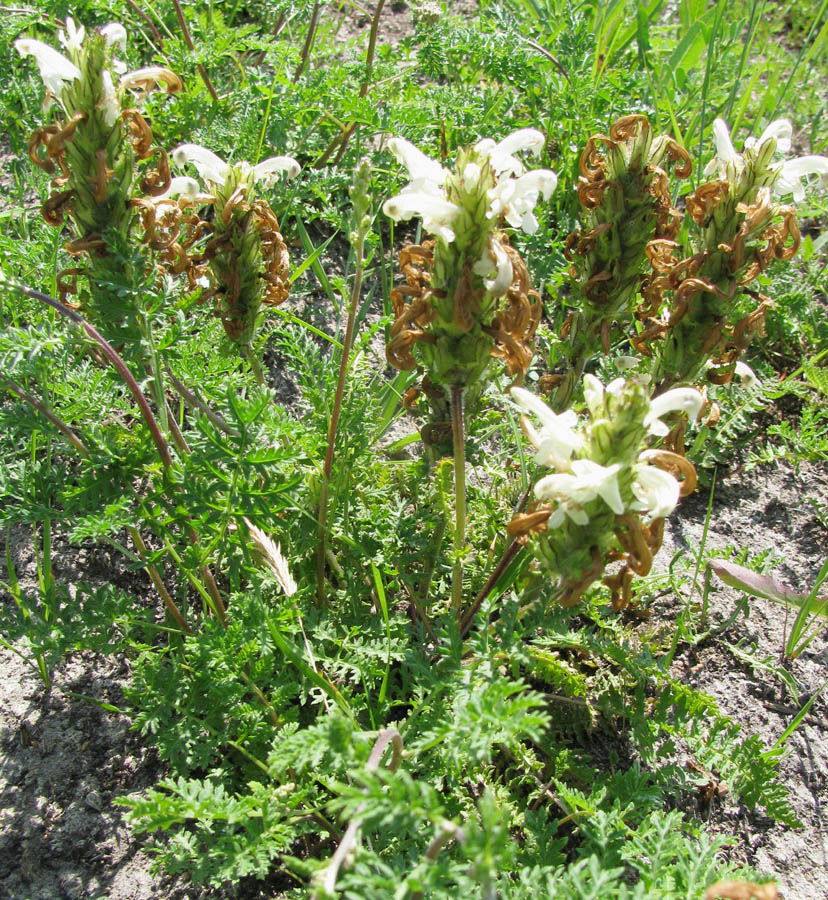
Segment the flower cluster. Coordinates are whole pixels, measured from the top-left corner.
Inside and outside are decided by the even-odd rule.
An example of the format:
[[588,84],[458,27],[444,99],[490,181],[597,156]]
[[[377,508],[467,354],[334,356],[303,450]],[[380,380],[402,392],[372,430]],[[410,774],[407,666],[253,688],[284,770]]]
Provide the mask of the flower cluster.
[[726,123],[718,117],[713,125],[716,154],[704,171],[705,175],[716,174],[720,179],[728,181],[738,192],[747,193],[756,187],[769,186],[775,195],[782,197],[790,194],[797,203],[805,199],[805,189],[809,176],[818,175],[818,186],[824,190],[828,187],[828,157],[809,155],[779,162],[773,162],[775,154],[786,154],[790,151],[792,142],[792,126],[789,120],[784,119],[776,120],[769,125],[758,139],[751,137],[746,139],[742,155],[735,151]]
[[[523,388],[513,387],[510,393],[524,414],[520,422],[535,451],[535,463],[555,470],[535,483],[535,501],[527,513],[516,516],[508,530],[521,541],[531,542],[533,550],[558,580],[558,600],[565,605],[574,605],[588,585],[602,575],[608,562],[623,560],[622,571],[605,579],[613,589],[616,606],[628,603],[632,574],[646,574],[661,541],[663,519],[673,511],[682,493],[689,493],[696,484],[693,466],[679,453],[646,447],[651,437],[663,437],[669,430],[663,420],[669,413],[684,412],[694,421],[702,406],[702,396],[692,388],[676,388],[651,401],[640,383],[618,379],[605,386],[589,373],[583,377],[588,417],[581,422],[573,410],[557,415],[542,400]],[[539,432],[530,416],[541,424]]]
[[[138,222],[133,203],[136,197],[161,195],[170,185],[170,169],[165,152],[154,145],[150,127],[133,104],[133,97],[161,85],[169,92],[180,90],[181,82],[172,71],[154,67],[128,73],[116,54],[124,49],[127,35],[122,25],[114,22],[90,33],[67,17],[65,28],[58,35],[65,54],[36,39],[20,38],[15,45],[21,56],[34,58],[46,89],[45,108],[55,104],[59,110],[54,123],[36,129],[29,139],[29,155],[33,163],[52,176],[53,192],[41,209],[48,224],[61,227],[67,215],[75,227],[76,237],[66,246],[70,254],[86,259],[86,264],[65,270],[59,277],[62,296],[78,293],[77,276],[86,275],[91,295],[80,297],[82,306],[88,302],[97,320],[117,328],[129,318],[129,310],[118,308],[107,285],[123,265],[109,253],[114,241],[129,247]],[[152,160],[141,173],[136,163]]]
[[823,186],[828,185],[828,158],[810,156],[788,161],[775,161],[775,155],[790,150],[792,129],[788,120],[773,121],[758,139],[748,138],[741,154],[734,150],[726,124],[718,118],[713,125],[716,154],[704,173],[718,177],[699,186],[687,199],[688,214],[697,227],[700,238],[694,250],[682,257],[679,245],[671,240],[653,240],[646,250],[654,272],[647,289],[653,314],[631,340],[644,355],[653,355],[653,344],[659,346],[654,371],[657,390],[663,390],[677,382],[694,381],[705,376],[714,384],[728,383],[736,373],[736,363],[754,335],[762,333],[768,300],[751,289],[751,284],[772,260],[789,260],[799,248],[800,234],[794,208],[779,204],[773,197],[793,194],[795,200],[804,198],[803,178],[816,174]]
[[[176,166],[193,165],[202,180],[207,193],[202,193],[198,182],[185,176],[175,179],[175,188],[186,197],[182,206],[208,204],[213,206],[214,215],[210,221],[198,220],[195,226],[198,234],[210,233],[200,260],[209,263],[212,285],[207,295],[216,299],[216,314],[221,320],[228,337],[246,351],[250,349],[261,304],[278,305],[287,297],[290,282],[288,252],[276,217],[266,200],[257,196],[257,184],[268,185],[283,174],[293,178],[300,170],[299,164],[288,156],[275,156],[255,165],[243,161],[230,165],[206,148],[193,144],[183,144],[171,153]],[[190,235],[195,233],[190,222]]]
[[[577,308],[566,318],[561,335],[570,369],[559,384],[554,401],[557,409],[569,407],[585,361],[600,348],[608,353],[611,328],[628,331],[635,315],[647,315],[635,306],[634,297],[645,287],[646,245],[654,239],[672,240],[677,235],[680,224],[679,213],[673,208],[667,169],[672,162],[675,177],[684,178],[691,174],[691,162],[688,153],[668,136],[654,137],[645,115],[628,115],[613,122],[608,135],[598,134],[590,138],[581,156],[578,196],[582,208],[580,228],[568,236],[565,249],[575,290]],[[644,306],[649,301],[644,289]]]
[[384,213],[397,222],[418,216],[432,239],[403,249],[399,261],[407,282],[392,294],[396,317],[387,351],[389,362],[400,369],[412,369],[419,364],[426,372],[425,386],[437,398],[449,385],[476,386],[482,381],[493,356],[504,360],[508,372],[522,378],[532,357],[532,341],[540,316],[539,298],[531,288],[525,264],[509,243],[503,228],[508,226],[532,233],[539,227],[533,209],[541,197],[548,199],[558,182],[553,171],[542,169],[528,172],[516,154],[522,151],[540,152],[545,139],[534,129],[521,129],[499,142],[483,139],[469,149],[461,150],[452,169],[445,168],[399,137],[389,142],[390,151],[408,168],[410,183],[383,204]]

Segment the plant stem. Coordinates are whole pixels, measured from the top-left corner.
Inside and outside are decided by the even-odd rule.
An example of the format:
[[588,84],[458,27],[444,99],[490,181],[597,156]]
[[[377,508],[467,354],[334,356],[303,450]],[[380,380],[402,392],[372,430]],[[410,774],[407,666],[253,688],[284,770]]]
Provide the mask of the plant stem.
[[463,618],[460,628],[460,634],[461,638],[465,637],[477,612],[509,564],[521,548],[521,544],[514,538],[489,577],[486,583],[477,596],[473,604]]
[[71,445],[83,455],[88,457],[89,451],[74,431],[32,395],[12,380],[5,376],[0,376],[0,382],[4,383],[7,389],[16,394],[24,401],[35,409],[57,428],[67,441]]
[[465,546],[466,504],[465,475],[465,446],[463,401],[465,385],[456,383],[451,386],[450,402],[455,474],[455,529],[454,544],[455,558],[452,576],[452,608],[459,620],[461,612],[463,568],[462,556]]
[[166,469],[172,467],[173,461],[165,438],[139,385],[121,357],[99,332],[78,313],[46,294],[18,283],[9,283],[15,290],[50,306],[63,316],[83,328],[88,335],[95,341],[105,356],[121,376],[135,400],[153,439],[162,462]]
[[[371,20],[368,47],[366,53],[366,63],[365,76],[360,86],[359,97],[364,98],[367,94],[371,84],[371,79],[380,19],[386,0],[379,0]],[[314,168],[320,168],[326,165],[334,150],[339,146],[338,152],[333,164],[337,164],[341,161],[351,137],[357,126],[358,122],[352,121],[343,131],[334,138],[314,165]]]
[[345,384],[353,338],[357,308],[362,284],[364,268],[364,248],[365,232],[360,228],[355,246],[356,265],[336,390],[328,434],[328,439],[318,511],[317,586],[317,598],[320,605],[325,603],[325,579],[326,527],[330,476],[332,471],[334,448],[338,423],[340,417]]
[[313,7],[311,19],[305,41],[301,53],[300,61],[294,76],[294,83],[298,82],[305,68],[315,34],[320,10],[320,0],[316,0]]
[[190,634],[193,633],[165,586],[154,564],[147,562],[147,548],[137,528],[129,526],[128,531],[138,554],[142,561],[154,585],[171,616],[185,633]]
[[[179,0],[173,0],[173,3],[178,21],[186,44],[191,53],[195,53],[195,47],[180,4]],[[203,64],[199,62],[197,65],[198,71],[214,102],[219,102],[219,97]]]

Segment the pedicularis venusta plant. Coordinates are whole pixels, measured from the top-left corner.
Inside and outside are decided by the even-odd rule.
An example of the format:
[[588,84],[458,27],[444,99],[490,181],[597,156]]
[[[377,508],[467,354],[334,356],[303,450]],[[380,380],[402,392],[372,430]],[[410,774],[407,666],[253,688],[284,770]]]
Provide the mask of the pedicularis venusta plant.
[[[418,10],[415,41],[425,71],[443,71],[443,83],[430,85],[376,46],[382,2],[373,15],[365,67],[308,66],[320,16],[312,12],[305,42],[256,42],[233,21],[213,18],[215,57],[197,63],[201,79],[185,86],[168,65],[126,70],[126,29],[64,24],[53,44],[18,36],[19,55],[34,58],[46,90],[45,112],[28,139],[28,157],[50,180],[41,217],[61,233],[54,282],[26,286],[48,241],[34,222],[26,240],[6,239],[1,380],[25,454],[15,450],[1,489],[14,500],[2,521],[35,523],[41,592],[23,592],[8,551],[6,634],[27,639],[42,678],[71,646],[112,650],[132,656],[131,713],[170,767],[158,787],[125,799],[137,830],[168,832],[157,845],[164,866],[218,886],[250,876],[277,877],[282,896],[423,897],[697,898],[729,868],[692,814],[703,771],[706,803],[726,792],[789,823],[794,817],[773,774],[780,754],[747,737],[705,696],[670,674],[681,636],[647,629],[648,584],[667,518],[696,485],[695,459],[728,399],[717,385],[757,383],[742,357],[763,326],[781,268],[801,246],[796,211],[811,175],[828,184],[828,159],[812,155],[789,161],[792,125],[777,119],[738,153],[721,118],[714,121],[715,155],[693,183],[691,154],[642,111],[610,119],[608,109],[633,108],[631,81],[602,81],[612,55],[602,24],[579,19],[551,52],[500,19],[505,50],[487,33],[467,42],[468,71],[486,74],[470,92],[436,7]],[[54,531],[108,544],[148,575],[165,608],[162,616],[112,584],[59,586],[50,564]],[[489,93],[526,47],[537,48],[537,82],[562,103],[540,111],[534,85]],[[422,109],[442,109],[440,162],[394,131],[423,136]],[[710,897],[767,896],[772,886],[718,881]],[[317,246],[316,218],[333,218],[349,239]],[[302,16],[291,6],[268,24],[277,34]],[[407,239],[379,259],[396,222]],[[373,351],[384,327],[390,376]],[[366,315],[381,284],[384,317]],[[670,590],[684,585],[679,564],[670,568]],[[272,134],[277,155],[257,161]],[[399,162],[409,181],[394,191]],[[545,155],[558,173],[530,163]],[[177,48],[180,72],[193,62]],[[599,741],[612,762],[596,762]]]

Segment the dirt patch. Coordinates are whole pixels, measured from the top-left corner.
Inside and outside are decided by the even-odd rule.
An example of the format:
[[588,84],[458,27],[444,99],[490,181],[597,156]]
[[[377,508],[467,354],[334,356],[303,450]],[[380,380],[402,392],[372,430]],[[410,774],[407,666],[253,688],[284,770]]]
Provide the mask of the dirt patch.
[[[742,726],[744,735],[758,734],[767,749],[777,741],[804,703],[828,680],[828,631],[826,627],[805,652],[786,667],[799,688],[795,699],[770,670],[779,664],[794,615],[779,605],[752,597],[745,603],[746,614],[716,639],[678,657],[675,672],[689,684],[715,697],[721,711]],[[779,777],[790,793],[790,802],[803,827],[795,830],[727,801],[711,806],[709,826],[738,838],[731,855],[736,859],[777,877],[784,900],[828,900],[828,701],[825,693],[816,699],[807,718],[786,742],[787,755],[779,767]],[[801,592],[807,590],[828,555],[828,532],[814,509],[828,502],[828,464],[803,464],[796,469],[784,465],[728,474],[716,485],[706,545],[707,553],[731,546],[748,549],[751,557],[766,550],[776,561],[772,568],[779,578]],[[702,541],[708,498],[703,491],[688,499],[668,525],[662,563],[670,560],[671,549],[694,552]],[[710,596],[711,624],[724,623],[743,601],[741,593],[716,582]],[[675,599],[667,599],[652,612],[676,616]]]

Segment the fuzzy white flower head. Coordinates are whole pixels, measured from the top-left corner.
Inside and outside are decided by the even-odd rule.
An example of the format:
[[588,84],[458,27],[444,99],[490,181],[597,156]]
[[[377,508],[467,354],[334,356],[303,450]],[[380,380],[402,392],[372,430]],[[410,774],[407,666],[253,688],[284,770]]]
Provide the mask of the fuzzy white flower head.
[[539,434],[527,417],[521,421],[530,442],[536,450],[535,461],[538,465],[543,465],[560,469],[566,469],[573,454],[583,446],[583,437],[574,430],[577,424],[577,415],[571,410],[559,415],[555,414],[542,400],[524,388],[513,387],[510,392],[513,399],[524,412],[534,415],[540,422],[542,427]]
[[64,85],[81,78],[81,72],[73,63],[57,50],[38,40],[23,38],[16,41],[14,45],[21,57],[32,56],[37,63],[40,75],[47,89],[52,95],[59,97]]
[[681,411],[686,412],[691,422],[695,422],[701,410],[703,403],[703,398],[697,390],[687,387],[678,387],[670,390],[652,400],[650,404],[650,409],[644,420],[644,424],[650,434],[663,437],[669,433],[669,428],[661,421],[662,417],[673,411]]
[[637,511],[647,512],[651,519],[663,518],[670,514],[678,503],[680,492],[680,484],[670,473],[656,467],[640,463],[633,467],[632,491],[636,497],[636,502],[633,508]]

